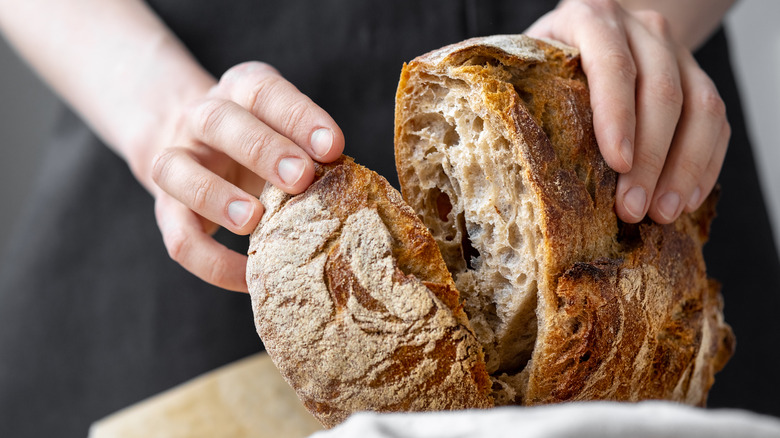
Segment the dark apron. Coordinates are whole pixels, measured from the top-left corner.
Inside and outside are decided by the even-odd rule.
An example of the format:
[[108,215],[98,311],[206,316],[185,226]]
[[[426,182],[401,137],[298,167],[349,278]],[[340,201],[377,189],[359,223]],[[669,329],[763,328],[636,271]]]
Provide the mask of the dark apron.
[[[134,181],[125,164],[104,146],[74,115],[64,109],[34,192],[0,266],[0,437],[85,436],[90,422],[217,367],[263,349],[255,332],[248,295],[220,291],[198,280],[169,259],[154,220],[152,198]],[[332,115],[346,135],[346,153],[396,183],[392,145],[394,95],[402,63],[429,50],[473,36],[500,33],[518,33],[555,5],[556,1],[390,1],[384,2],[287,0],[283,2],[158,0],[152,6],[215,77],[236,63],[253,59],[268,62]],[[701,52],[701,63],[714,77],[727,102],[734,133],[722,179],[723,195],[707,253],[709,272],[723,282],[727,317],[738,335],[737,355],[720,375],[711,395],[711,406],[741,407],[780,415],[773,389],[780,387],[780,376],[773,366],[780,361],[780,331],[767,327],[780,305],[778,263],[730,68],[724,35],[720,32]],[[219,240],[240,252],[246,249],[246,238],[220,232]]]

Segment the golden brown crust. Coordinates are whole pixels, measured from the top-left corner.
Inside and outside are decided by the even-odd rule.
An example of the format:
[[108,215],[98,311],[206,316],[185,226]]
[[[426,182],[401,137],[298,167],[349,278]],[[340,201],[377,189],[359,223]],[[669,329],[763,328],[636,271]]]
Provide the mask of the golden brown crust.
[[[619,223],[613,210],[616,175],[601,158],[593,131],[588,89],[576,50],[522,36],[498,36],[468,40],[419,57],[404,66],[396,99],[396,162],[403,195],[434,233],[467,304],[466,310],[479,335],[483,314],[495,315],[482,338],[488,360],[488,370],[500,386],[495,402],[533,404],[569,400],[598,399],[632,400],[662,398],[702,405],[716,372],[733,352],[733,335],[723,320],[717,284],[707,278],[701,251],[714,211],[714,196],[696,213],[684,216],[673,225],[663,226],[648,221],[637,227]],[[525,263],[513,269],[491,262],[497,253],[505,253],[503,229],[519,229],[526,247],[511,246]],[[518,363],[513,355],[519,327],[534,316],[539,319],[529,362]],[[519,304],[492,293],[503,278],[532,278],[513,291],[534,307]],[[532,205],[531,209],[514,208],[513,213],[486,218],[485,203],[503,211],[510,205]],[[487,183],[477,192],[466,191],[475,175],[486,175]],[[523,177],[513,184],[506,183],[506,174],[519,174]],[[450,219],[456,215],[467,226],[459,226]],[[494,234],[493,240],[484,237],[486,228]],[[467,253],[478,255],[469,264]],[[473,125],[480,135],[469,135]]]
[[469,329],[454,286],[433,239],[395,190],[382,177],[348,160],[318,168],[318,180],[304,193],[293,198],[269,186],[262,198],[268,210],[251,239],[248,278],[258,332],[274,362],[308,408],[325,426],[332,427],[357,410],[412,411],[490,407],[490,381],[486,373],[480,346]]
[[734,341],[730,328],[723,324],[717,284],[707,279],[700,249],[701,226],[709,224],[708,202],[697,215],[685,215],[674,224],[662,226],[648,221],[637,226],[631,242],[623,242],[627,249],[621,259],[603,259],[588,263],[576,263],[560,277],[556,292],[555,312],[546,322],[548,329],[538,344],[530,372],[530,383],[523,403],[531,404],[598,399],[636,401],[646,399],[664,399],[704,406],[713,375],[725,364],[724,359],[733,353]]

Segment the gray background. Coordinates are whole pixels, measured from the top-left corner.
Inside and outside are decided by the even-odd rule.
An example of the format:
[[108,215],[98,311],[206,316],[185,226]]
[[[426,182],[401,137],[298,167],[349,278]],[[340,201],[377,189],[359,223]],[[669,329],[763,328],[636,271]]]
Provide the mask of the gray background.
[[[780,2],[773,0],[743,0],[734,7],[727,18],[727,27],[731,38],[735,63],[753,141],[761,180],[775,231],[775,239],[780,249],[780,138],[780,110],[780,28],[775,24],[780,17]],[[43,148],[50,131],[57,106],[56,99],[18,58],[0,38],[0,144],[3,148],[0,163],[0,248],[4,247],[8,236],[30,190],[33,177],[38,168]]]

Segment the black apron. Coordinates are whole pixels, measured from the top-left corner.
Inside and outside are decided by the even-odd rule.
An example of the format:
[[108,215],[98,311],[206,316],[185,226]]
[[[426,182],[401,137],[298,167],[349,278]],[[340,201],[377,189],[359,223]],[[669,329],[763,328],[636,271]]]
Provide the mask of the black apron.
[[[263,349],[255,333],[249,296],[216,289],[197,279],[168,258],[154,219],[152,199],[131,176],[124,162],[103,145],[73,113],[63,110],[35,189],[0,265],[0,437],[85,436],[90,423],[108,414],[227,363]],[[334,117],[346,136],[346,153],[396,183],[392,145],[394,95],[402,63],[430,50],[476,35],[520,32],[558,2],[554,1],[317,1],[287,0],[283,2],[154,0],[151,5],[205,67],[217,77],[234,64],[252,59],[268,62]],[[780,415],[773,391],[780,383],[773,366],[779,359],[780,332],[766,327],[780,305],[778,263],[728,60],[724,34],[719,32],[700,53],[702,65],[712,74],[726,100],[734,132],[722,178],[723,194],[706,256],[710,273],[723,282],[727,318],[738,335],[737,355],[717,378],[709,405],[741,407]],[[238,251],[246,250],[247,239],[222,231],[217,239]]]

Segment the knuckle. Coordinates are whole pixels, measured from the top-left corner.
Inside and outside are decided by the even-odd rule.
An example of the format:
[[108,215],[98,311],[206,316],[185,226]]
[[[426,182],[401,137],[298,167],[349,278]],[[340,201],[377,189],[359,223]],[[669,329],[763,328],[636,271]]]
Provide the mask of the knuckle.
[[661,13],[655,10],[648,9],[646,10],[638,11],[635,15],[651,32],[658,36],[667,37],[671,34],[670,24],[667,18]]
[[224,72],[219,81],[222,84],[229,83],[240,80],[245,77],[255,75],[259,76],[268,75],[277,75],[279,74],[277,70],[269,64],[258,61],[247,61],[235,65]]
[[708,163],[702,161],[702,160],[689,157],[690,158],[682,158],[678,166],[679,171],[686,175],[686,177],[689,181],[694,182],[700,180],[704,174]]
[[699,108],[707,114],[713,119],[725,119],[726,115],[726,107],[724,102],[718,92],[712,88],[709,87],[702,91],[699,97]]
[[273,96],[278,93],[278,91],[285,81],[281,76],[274,74],[268,74],[253,78],[252,84],[247,86],[248,91],[242,103],[247,109],[255,109],[269,100],[273,99]]
[[563,5],[563,7],[569,15],[585,22],[599,23],[602,26],[606,26],[612,29],[618,29],[623,26],[620,21],[620,16],[623,10],[617,1],[613,0],[571,0]]
[[260,131],[261,132],[252,131],[251,133],[247,133],[246,139],[241,142],[243,145],[243,155],[247,158],[248,162],[256,168],[260,166],[268,160],[268,155],[275,137],[272,132]]
[[264,62],[258,61],[252,61],[245,63],[253,72],[257,72],[264,75],[269,75],[280,76],[279,72],[276,68],[269,64]]
[[288,105],[285,109],[281,123],[282,132],[287,133],[293,133],[310,118],[310,108],[308,102],[299,99]]
[[174,157],[178,152],[175,148],[166,148],[156,154],[152,161],[152,179],[158,184],[164,181],[169,171],[169,169]]
[[226,84],[232,83],[235,79],[241,76],[242,72],[246,70],[246,63],[242,63],[233,66],[226,70],[221,76],[218,82],[218,86],[223,86]]
[[187,235],[179,227],[168,232],[164,238],[164,243],[169,256],[173,260],[180,264],[185,260],[186,249],[187,247]]
[[206,177],[199,177],[194,179],[190,184],[191,190],[191,208],[197,212],[201,212],[205,210],[208,205],[208,202],[215,188],[212,180]]
[[656,176],[657,177],[663,169],[666,158],[666,154],[667,153],[647,148],[642,148],[638,153],[637,157],[638,161],[645,172]]
[[632,81],[636,80],[638,72],[637,67],[631,54],[623,50],[615,48],[604,53],[602,60],[610,69],[618,73],[622,77],[628,81]]
[[660,73],[653,76],[648,82],[648,93],[656,98],[659,102],[673,106],[681,107],[683,102],[683,92],[680,84],[676,77],[668,73]]
[[222,258],[218,257],[213,257],[209,264],[208,272],[204,273],[204,280],[211,284],[217,285],[221,285],[225,284],[228,277],[228,267],[226,262]]
[[214,132],[219,128],[225,117],[229,106],[229,102],[222,100],[214,99],[210,99],[199,103],[193,107],[190,119],[194,125],[196,133],[201,139],[211,137],[210,133]]
[[606,13],[615,14],[620,10],[620,6],[616,0],[580,0],[580,3],[586,6],[592,10],[598,16],[602,16]]

